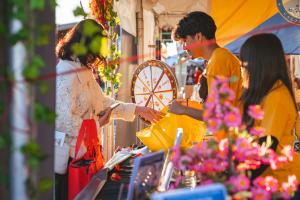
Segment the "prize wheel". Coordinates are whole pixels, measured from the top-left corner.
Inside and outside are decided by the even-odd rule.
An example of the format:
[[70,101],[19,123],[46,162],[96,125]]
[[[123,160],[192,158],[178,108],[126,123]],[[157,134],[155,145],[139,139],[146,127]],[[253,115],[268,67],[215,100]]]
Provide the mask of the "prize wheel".
[[172,100],[177,98],[178,86],[176,78],[170,68],[166,63],[156,60],[149,60],[139,65],[135,72],[133,76],[131,87],[131,94],[133,102],[140,106],[150,107],[156,110],[160,111],[169,104]]

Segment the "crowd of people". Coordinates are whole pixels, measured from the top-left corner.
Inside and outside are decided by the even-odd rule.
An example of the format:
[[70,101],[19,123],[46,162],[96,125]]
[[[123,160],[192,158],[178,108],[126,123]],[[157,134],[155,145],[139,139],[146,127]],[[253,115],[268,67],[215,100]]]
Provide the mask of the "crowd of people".
[[[267,141],[267,135],[271,135],[272,145],[269,147],[279,152],[285,145],[293,145],[296,136],[294,131],[298,113],[291,80],[289,75],[284,52],[281,42],[273,33],[263,33],[249,37],[241,48],[239,58],[228,50],[218,45],[215,36],[217,28],[212,17],[205,13],[196,11],[188,14],[180,20],[175,32],[176,40],[182,42],[185,48],[193,58],[204,58],[207,62],[206,68],[203,74],[203,80],[197,73],[197,80],[201,85],[199,93],[204,100],[211,91],[211,86],[215,76],[223,76],[228,78],[235,77],[229,86],[235,93],[233,104],[239,108],[243,114],[243,122],[249,127],[259,124],[265,129],[265,135],[259,139],[259,144]],[[138,115],[152,122],[156,122],[162,118],[163,114],[150,108],[137,106],[131,103],[123,103],[113,111],[108,107],[117,101],[104,95],[93,75],[94,63],[105,60],[100,54],[88,50],[84,56],[75,55],[72,51],[72,45],[82,42],[88,47],[94,37],[100,34],[104,37],[102,27],[93,20],[88,19],[80,22],[72,29],[67,34],[57,45],[57,55],[59,61],[56,67],[59,74],[70,70],[77,70],[75,73],[57,77],[56,90],[56,111],[57,115],[56,124],[56,130],[67,134],[65,144],[70,147],[66,156],[69,163],[74,157],[74,150],[78,132],[83,119],[95,119],[99,129],[108,123],[111,117],[131,121]],[[294,155],[294,160],[277,171],[271,171],[267,165],[258,169],[253,173],[253,177],[271,175],[282,181],[289,174],[295,174],[300,181],[300,156],[299,152]],[[203,120],[203,110],[187,107],[174,100],[168,107],[169,112],[181,115],[187,115],[199,120]],[[56,173],[56,199],[66,199],[67,183],[67,172],[63,174]],[[265,114],[263,121],[254,121],[242,110],[247,110],[248,105],[260,104]],[[88,37],[82,35],[84,23],[92,23],[99,29]],[[299,190],[293,198],[300,199]],[[104,115],[98,116],[101,111],[105,111]]]

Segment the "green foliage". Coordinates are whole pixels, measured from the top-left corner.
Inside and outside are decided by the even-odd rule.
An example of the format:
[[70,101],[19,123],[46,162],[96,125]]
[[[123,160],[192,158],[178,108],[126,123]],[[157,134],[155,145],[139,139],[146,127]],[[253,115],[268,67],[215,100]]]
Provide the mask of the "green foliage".
[[90,21],[87,21],[83,26],[83,34],[88,37],[91,37],[92,36],[98,32],[99,32],[99,27],[95,24]]
[[26,157],[27,163],[28,163],[30,168],[35,169],[39,166],[39,163],[47,158],[47,155],[43,153],[43,152],[40,145],[39,145],[35,139],[30,139],[26,144],[21,147],[21,151]]
[[36,45],[43,46],[43,45],[47,45],[49,41],[48,40],[48,36],[49,32],[53,29],[52,28],[49,24],[44,24],[40,26],[39,26],[37,31],[38,31],[37,35],[37,39],[35,41]]
[[45,122],[49,124],[54,124],[56,116],[55,112],[51,111],[51,109],[39,103],[35,103],[34,108],[34,119],[38,122]]
[[46,192],[50,190],[53,186],[53,181],[51,179],[47,178],[42,178],[40,181],[38,188],[38,191],[41,192]]
[[30,9],[33,10],[43,10],[45,6],[45,2],[47,1],[43,0],[30,0]]
[[47,93],[49,89],[48,84],[44,82],[40,82],[39,86],[37,87],[39,87],[39,91],[43,94],[46,94]]
[[[42,69],[45,65],[44,60],[40,57],[36,51],[36,46],[42,46],[48,44],[48,38],[49,32],[53,30],[51,24],[42,24],[36,25],[35,20],[39,17],[36,11],[43,11],[48,4],[54,11],[56,4],[56,0],[8,0],[7,17],[8,21],[17,20],[21,23],[21,29],[14,33],[10,33],[7,23],[3,25],[4,21],[0,20],[0,34],[4,36],[10,43],[12,45],[22,42],[25,46],[27,54],[24,65],[23,76],[28,82],[29,88],[33,90],[36,88],[34,84],[38,84],[37,87],[42,94],[45,94],[48,90],[48,85],[44,82],[35,81],[39,78]],[[52,180],[48,178],[43,178],[36,183],[33,179],[33,175],[39,167],[41,162],[45,160],[47,156],[42,149],[33,136],[29,135],[31,139],[19,150],[26,156],[25,164],[28,170],[28,177],[26,181],[28,199],[37,199],[40,193],[48,191],[49,189],[53,187]],[[54,123],[55,119],[55,113],[48,108],[39,103],[33,103],[33,108],[34,112],[30,119],[30,123],[38,122]],[[0,65],[0,77],[5,79],[0,81],[0,94],[7,94],[10,83],[13,79],[12,74],[7,71],[1,71],[5,67]],[[11,147],[10,134],[0,133],[0,150],[5,149],[10,151]],[[9,176],[0,168],[0,184],[8,185]],[[0,101],[0,114],[2,114],[5,105],[6,101]],[[36,101],[35,96],[32,100]],[[0,131],[5,131],[1,129]]]
[[37,79],[39,77],[40,73],[40,69],[44,67],[45,65],[44,61],[43,60],[40,56],[34,56],[29,64],[25,66],[25,69],[23,71],[23,75],[26,79],[31,80]]
[[85,19],[88,15],[81,6],[77,6],[73,11],[74,16],[83,16]]
[[27,29],[23,28],[21,29],[17,32],[13,34],[9,35],[9,42],[13,45],[17,44],[16,43],[20,41],[24,41],[28,38],[29,32]]
[[71,48],[72,52],[77,56],[83,56],[87,54],[87,50],[83,43],[76,43],[72,45]]

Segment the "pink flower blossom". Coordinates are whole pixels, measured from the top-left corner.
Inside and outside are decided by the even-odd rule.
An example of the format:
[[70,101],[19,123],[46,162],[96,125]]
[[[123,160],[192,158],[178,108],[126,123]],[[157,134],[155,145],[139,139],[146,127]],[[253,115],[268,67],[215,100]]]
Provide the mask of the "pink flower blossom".
[[284,147],[281,151],[281,153],[287,157],[289,161],[293,161],[293,158],[294,152],[291,146],[287,145],[288,146],[284,146]]
[[236,192],[243,191],[244,191],[248,189],[250,185],[250,181],[248,177],[242,174],[237,176],[231,177],[230,176],[229,183],[230,184],[231,184]]
[[259,126],[256,126],[250,129],[250,133],[254,136],[260,137],[261,136],[265,133],[265,129],[264,128]]
[[296,176],[295,175],[291,175],[289,176],[288,177],[288,182],[294,189],[296,191],[298,186],[298,182]]
[[265,189],[268,191],[272,192],[276,192],[278,189],[278,180],[271,176],[267,176],[267,178],[266,176],[264,180],[265,182]]
[[226,152],[227,154],[228,150],[228,139],[226,138],[227,139],[222,139],[219,143],[219,150],[222,152]]
[[282,185],[282,190],[281,194],[283,199],[290,199],[291,197],[294,193],[297,187],[296,188],[292,185],[287,182],[283,182]]
[[249,116],[250,116],[255,119],[262,120],[264,116],[264,112],[263,111],[259,105],[250,105],[249,108],[248,112]]
[[233,90],[229,88],[228,84],[223,84],[225,85],[222,85],[219,91],[220,91],[220,95],[224,98],[230,101],[233,101],[235,98],[235,94]]
[[225,124],[229,127],[238,127],[241,123],[241,117],[239,112],[229,112],[225,114],[224,119]]
[[256,178],[253,182],[254,186],[259,187],[264,187],[264,179],[261,177]]
[[255,187],[251,190],[252,192],[252,196],[253,194],[252,199],[255,200],[270,200],[271,198],[271,194],[268,192],[259,187],[257,187],[259,188]]
[[208,120],[207,123],[207,128],[212,132],[217,132],[222,124],[222,121],[220,119],[216,118],[212,118]]

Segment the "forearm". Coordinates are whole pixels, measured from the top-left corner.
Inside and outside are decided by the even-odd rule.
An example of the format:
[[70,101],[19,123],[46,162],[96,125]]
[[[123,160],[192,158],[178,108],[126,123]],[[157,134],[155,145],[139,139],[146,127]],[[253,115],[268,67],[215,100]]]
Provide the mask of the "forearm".
[[203,118],[203,111],[201,110],[196,109],[189,107],[183,106],[182,111],[182,115],[186,115],[193,118],[198,120],[202,120]]

